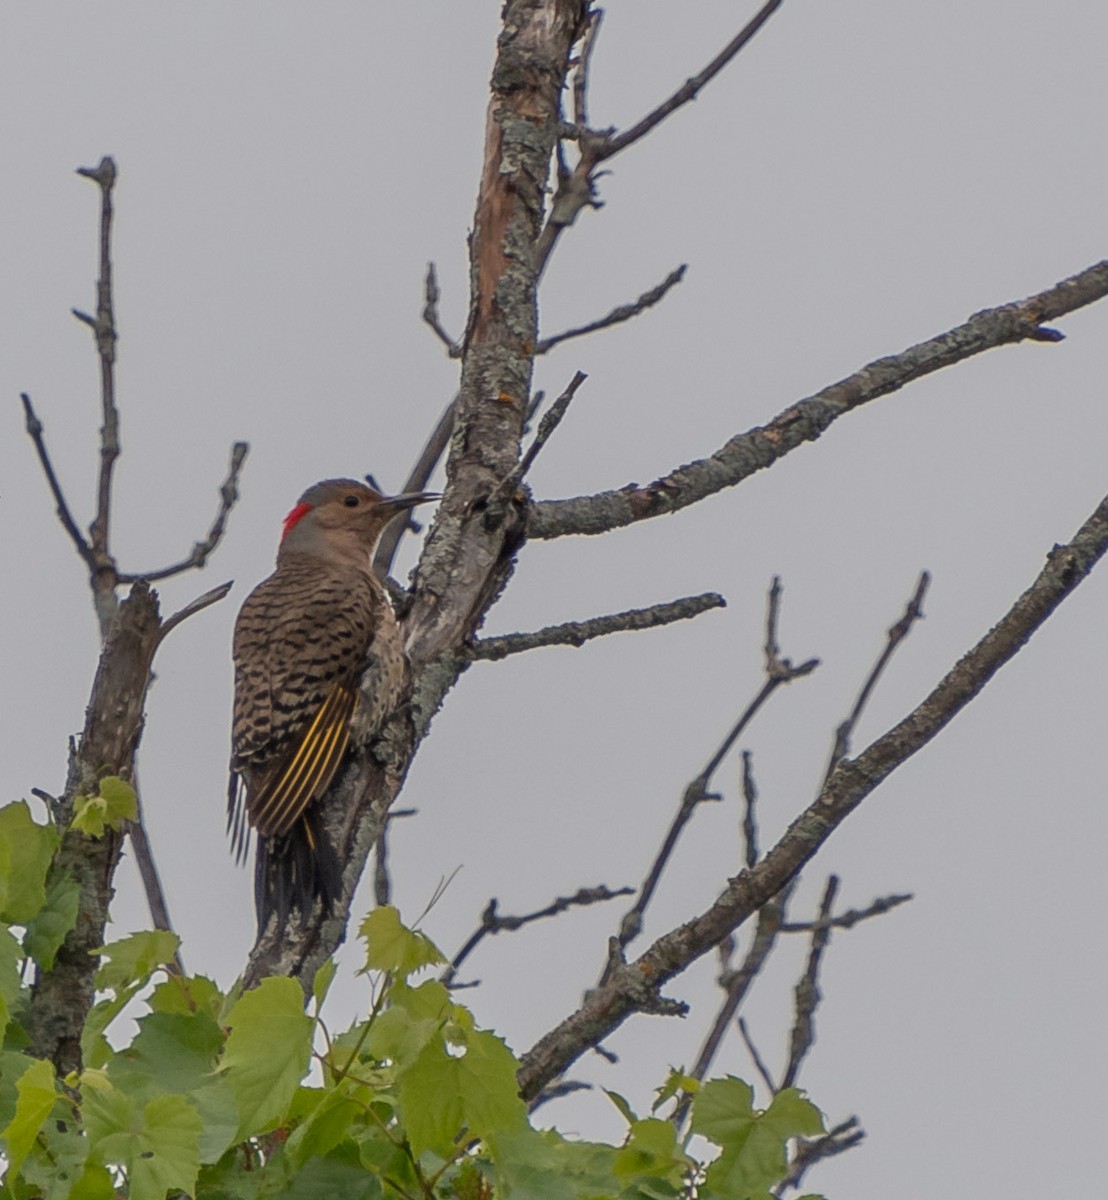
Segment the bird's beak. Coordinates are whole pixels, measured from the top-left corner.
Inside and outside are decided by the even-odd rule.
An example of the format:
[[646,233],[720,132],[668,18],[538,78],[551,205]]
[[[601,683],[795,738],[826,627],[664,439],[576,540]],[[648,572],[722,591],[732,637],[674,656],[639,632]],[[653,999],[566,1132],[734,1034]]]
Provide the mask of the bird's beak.
[[385,497],[379,502],[380,506],[392,509],[397,512],[409,509],[415,506],[440,499],[441,493],[425,492],[411,492]]

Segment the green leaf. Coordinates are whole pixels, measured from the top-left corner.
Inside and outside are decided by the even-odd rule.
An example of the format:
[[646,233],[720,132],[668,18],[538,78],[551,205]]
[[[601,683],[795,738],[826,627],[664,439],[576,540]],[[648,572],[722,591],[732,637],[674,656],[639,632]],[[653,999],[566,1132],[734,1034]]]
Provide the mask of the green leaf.
[[42,1060],[33,1060],[19,1078],[16,1086],[18,1097],[13,1118],[0,1135],[6,1147],[10,1173],[17,1173],[50,1114],[56,1100],[55,1073],[52,1063]]
[[0,1041],[1,1043],[12,1013],[20,1006],[24,998],[24,992],[20,976],[19,965],[23,957],[22,950],[14,936],[6,926],[0,925]]
[[281,1200],[346,1200],[375,1200],[382,1195],[381,1183],[376,1176],[366,1171],[359,1160],[357,1148],[351,1143],[346,1143],[327,1156],[312,1159],[280,1192]]
[[321,965],[315,973],[312,992],[317,1014],[323,1003],[337,972],[337,964],[333,958],[327,958]]
[[75,927],[81,888],[67,872],[56,870],[47,880],[44,905],[27,924],[23,945],[25,950],[42,970],[48,972],[52,970],[57,952],[67,935]]
[[729,1077],[708,1082],[694,1100],[691,1128],[721,1146],[721,1153],[708,1169],[706,1183],[709,1192],[727,1200],[744,1200],[751,1196],[761,1196],[787,1175],[787,1143],[791,1137],[820,1133],[823,1127],[821,1115],[796,1088],[786,1089],[776,1096],[767,1111],[753,1109],[751,1088],[741,1080]]
[[153,1098],[139,1111],[132,1103],[125,1129],[103,1133],[94,1142],[90,1131],[90,1153],[105,1163],[123,1166],[129,1179],[129,1200],[165,1200],[166,1191],[177,1189],[190,1195],[194,1194],[199,1165],[198,1139],[202,1130],[201,1120],[194,1106],[183,1096],[168,1095]]
[[656,1090],[656,1097],[651,1107],[651,1112],[655,1112],[670,1099],[682,1092],[687,1093],[690,1097],[698,1093],[702,1083],[694,1077],[687,1075],[682,1071],[672,1068],[664,1084]]
[[97,838],[102,837],[106,829],[120,830],[124,820],[136,820],[138,815],[136,794],[133,788],[118,776],[107,776],[99,781],[97,796],[83,795],[75,797],[72,827],[90,837]]
[[52,827],[36,824],[25,801],[19,801],[0,808],[0,920],[12,924],[24,925],[34,917],[46,901],[45,878],[60,838]]
[[651,1176],[676,1186],[680,1184],[690,1161],[677,1147],[676,1130],[671,1122],[653,1117],[633,1122],[626,1144],[615,1153],[614,1173],[623,1180]]
[[213,981],[203,975],[189,976],[173,973],[156,986],[150,997],[149,1004],[153,1011],[185,1015],[204,1013],[218,1022],[220,1018],[224,997]]
[[464,1125],[470,1134],[482,1138],[495,1133],[509,1133],[525,1125],[525,1107],[519,1097],[516,1076],[519,1064],[502,1040],[487,1031],[467,1034],[463,1055],[451,1055],[441,1037],[432,1038],[414,1061],[399,1077],[398,1090],[405,1129],[416,1156],[428,1149],[445,1156],[453,1152],[455,1138]]
[[397,909],[389,904],[372,910],[359,927],[358,935],[366,941],[365,970],[379,970],[392,972],[404,978],[426,966],[446,963],[444,956],[425,935],[410,930],[401,924]]
[[73,1123],[47,1119],[22,1167],[22,1180],[36,1189],[34,1194],[44,1200],[66,1200],[76,1183],[85,1177],[88,1141]]
[[630,1126],[638,1120],[637,1116],[631,1108],[627,1100],[620,1094],[614,1091],[608,1089],[604,1089],[605,1093]]
[[750,1085],[735,1077],[730,1076],[720,1079],[714,1079],[703,1085],[692,1105],[691,1130],[722,1146],[730,1144],[747,1129],[754,1118],[753,1091]]
[[825,1132],[824,1121],[819,1109],[806,1098],[801,1090],[790,1086],[778,1092],[761,1118],[766,1127],[774,1130],[784,1139],[801,1136],[811,1137]]
[[258,987],[244,994],[234,1005],[228,1017],[231,1030],[220,1066],[234,1092],[239,1111],[237,1140],[269,1130],[282,1120],[301,1080],[306,1073],[312,1046],[313,1022],[303,1011],[303,992],[293,979],[273,977],[263,980]]
[[188,1095],[205,1084],[211,1076],[224,1041],[222,1029],[206,1014],[183,1014],[155,1012],[138,1019],[139,1032],[130,1046],[114,1055],[108,1067],[108,1076],[113,1084],[134,1098],[149,1099],[156,1095],[170,1093]]
[[111,1175],[103,1165],[93,1163],[87,1165],[83,1174],[75,1182],[69,1192],[68,1200],[115,1200],[116,1190]]
[[365,1112],[365,1105],[336,1090],[324,1090],[316,1093],[319,1097],[313,1107],[305,1116],[286,1142],[283,1153],[294,1170],[298,1170],[314,1156],[325,1155],[346,1138],[356,1117]]
[[180,938],[172,932],[159,930],[134,933],[97,949],[93,952],[110,961],[101,963],[95,979],[96,988],[117,990],[136,983],[145,983],[157,968],[173,961],[180,944]]

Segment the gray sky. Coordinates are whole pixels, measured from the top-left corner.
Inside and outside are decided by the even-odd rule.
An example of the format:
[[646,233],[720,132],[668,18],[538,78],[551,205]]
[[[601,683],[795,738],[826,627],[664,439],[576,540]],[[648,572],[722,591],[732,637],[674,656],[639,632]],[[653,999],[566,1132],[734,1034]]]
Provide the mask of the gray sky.
[[[116,544],[124,570],[149,570],[181,557],[208,527],[232,439],[251,442],[241,504],[212,567],[163,587],[167,610],[232,577],[232,598],[175,631],[159,656],[141,764],[148,821],[188,966],[230,985],[252,939],[251,878],[233,866],[223,835],[232,619],[247,590],[270,570],[281,518],[304,487],[322,477],[367,472],[396,488],[453,387],[456,369],[419,321],[423,267],[438,262],[446,324],[459,332],[465,313],[466,255],[499,4],[443,3],[7,5],[0,48],[2,221],[0,508],[8,535],[2,624],[6,799],[63,786],[66,738],[80,727],[97,644],[82,568],[60,530],[22,425],[17,392],[32,392],[74,509],[88,523],[96,468],[96,366],[88,335],[67,310],[94,305],[96,192],[71,172],[109,152],[118,159],[116,262],[124,455],[117,472]],[[507,912],[537,907],[582,885],[638,883],[686,783],[758,685],[764,593],[774,572],[784,578],[783,651],[825,665],[775,699],[751,733],[767,845],[813,794],[836,725],[924,566],[935,575],[924,621],[898,656],[855,740],[859,749],[905,713],[1031,582],[1052,544],[1068,539],[1108,489],[1104,388],[1108,311],[1103,304],[1060,321],[1066,342],[999,349],[869,406],[765,473],[686,512],[606,536],[528,546],[488,629],[514,631],[717,588],[730,606],[678,627],[471,668],[436,720],[401,801],[420,810],[393,834],[397,903],[414,920],[441,877],[461,869],[423,926],[450,954],[493,894]],[[600,213],[585,213],[558,250],[541,298],[544,334],[604,313],[689,262],[686,283],[637,323],[560,349],[540,363],[535,384],[557,394],[578,367],[590,377],[531,476],[537,496],[572,495],[654,478],[867,362],[942,331],[977,310],[1038,291],[1105,255],[1108,8],[1091,0],[929,0],[928,4],[789,0],[767,30],[702,97],[613,164]],[[801,1081],[833,1121],[857,1112],[869,1139],[807,1181],[835,1198],[1091,1195],[1103,1176],[1105,771],[1108,571],[1102,566],[961,718],[854,813],[806,875],[795,915],[813,907],[828,871],[841,873],[844,905],[911,890],[913,903],[833,939],[825,964],[818,1042]],[[611,0],[594,61],[594,123],[627,126],[708,60],[756,7],[719,0]],[[593,983],[619,909],[591,909],[485,945],[464,972],[486,982],[464,998],[521,1053]],[[716,1003],[709,963],[670,987],[694,1006],[688,1021],[637,1018],[609,1041],[621,1064],[587,1058],[573,1074],[622,1090],[641,1111],[668,1064],[691,1063]],[[728,800],[699,813],[660,895],[648,936],[707,905],[740,862],[734,762],[724,772]],[[764,1056],[779,1067],[803,944],[795,942],[758,984],[746,1015]],[[618,1138],[619,1118],[601,1092],[545,1111],[562,1129]],[[147,921],[136,875],[124,864],[114,911],[120,935]],[[362,985],[350,979],[332,1000],[335,1025],[356,1012]],[[716,1069],[753,1078],[746,1052],[730,1039]]]

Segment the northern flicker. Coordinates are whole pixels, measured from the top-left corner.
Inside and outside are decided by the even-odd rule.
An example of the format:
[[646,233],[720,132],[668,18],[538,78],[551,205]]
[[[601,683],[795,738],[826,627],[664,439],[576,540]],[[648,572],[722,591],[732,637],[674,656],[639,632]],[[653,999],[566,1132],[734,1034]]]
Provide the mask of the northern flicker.
[[235,689],[227,823],[237,856],[246,854],[249,824],[259,837],[254,888],[260,933],[274,912],[281,928],[294,907],[304,921],[317,897],[329,912],[341,889],[341,865],[324,832],[315,803],[331,783],[348,747],[356,708],[359,728],[371,736],[395,708],[403,685],[406,665],[400,630],[385,589],[371,571],[371,558],[383,529],[397,513],[438,496],[424,492],[385,497],[374,488],[350,479],[332,479],[309,487],[286,517],[274,573],[255,588],[241,606],[234,632]]

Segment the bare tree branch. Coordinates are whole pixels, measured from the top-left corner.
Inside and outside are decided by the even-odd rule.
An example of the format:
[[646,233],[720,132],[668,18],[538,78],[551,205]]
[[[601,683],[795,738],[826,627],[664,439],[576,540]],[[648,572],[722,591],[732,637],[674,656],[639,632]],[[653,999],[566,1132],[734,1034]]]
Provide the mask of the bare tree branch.
[[744,1018],[740,1016],[737,1020],[737,1025],[740,1036],[768,1092],[771,1096],[777,1091],[777,1087],[773,1079],[768,1067],[754,1043]]
[[1108,500],[1106,496],[1068,544],[1053,547],[1040,574],[995,626],[964,656],[910,714],[854,758],[840,762],[815,801],[796,818],[774,847],[752,868],[731,879],[718,900],[703,913],[656,940],[638,959],[621,968],[603,985],[588,995],[579,1009],[541,1039],[523,1058],[519,1078],[524,1097],[536,1094],[549,1080],[558,1076],[586,1049],[608,1035],[641,1006],[644,979],[656,990],[749,919],[808,863],[831,834],[893,771],[934,738],[979,693],[1002,666],[1012,658],[1095,566],[1108,548]]
[[586,906],[634,893],[634,888],[624,887],[611,890],[605,884],[590,888],[580,888],[573,896],[559,897],[542,909],[523,915],[501,915],[498,910],[498,900],[494,897],[490,899],[482,915],[480,924],[454,956],[441,977],[441,982],[449,986],[453,983],[460,967],[485,937],[505,932],[513,932],[532,922],[558,915],[572,907]]
[[[818,659],[811,659],[794,669],[789,660],[781,658],[776,643],[776,629],[782,589],[779,578],[775,577],[767,598],[766,681],[699,774],[686,787],[676,813],[657,856],[640,890],[638,898],[622,919],[617,941],[620,952],[641,932],[644,915],[681,834],[699,803],[720,799],[719,795],[709,791],[712,777],[742,732],[778,687],[808,674],[818,666]],[[605,982],[622,963],[622,957],[610,955],[601,983]]]
[[560,645],[581,646],[591,639],[613,633],[648,629],[694,617],[708,610],[727,606],[725,599],[717,593],[705,593],[639,609],[546,627],[530,633],[517,633],[480,639],[472,644],[470,655],[475,660],[500,660],[510,655],[542,647]]
[[817,1162],[844,1152],[858,1145],[865,1137],[865,1131],[861,1128],[857,1116],[851,1116],[831,1129],[828,1133],[817,1139],[801,1140],[793,1159],[789,1175],[778,1187],[774,1193],[775,1197],[782,1197],[787,1190],[799,1188],[805,1175]]
[[595,190],[598,166],[647,135],[671,114],[697,96],[700,90],[725,68],[767,22],[783,0],[770,0],[736,36],[702,71],[687,80],[676,92],[622,134],[613,129],[602,131],[591,130],[581,116],[587,112],[588,70],[598,22],[587,27],[574,79],[574,111],[576,123],[562,134],[578,142],[579,158],[572,170],[565,165],[560,140],[558,184],[546,223],[537,241],[535,253],[540,275],[545,268],[563,230],[572,224],[584,207],[602,207]]
[[658,284],[641,295],[634,302],[617,306],[604,316],[582,326],[572,328],[540,340],[535,349],[537,355],[545,354],[559,344],[570,339],[587,335],[627,321],[660,302],[671,289],[682,281],[687,270],[687,264],[682,264]]
[[757,791],[752,768],[752,756],[750,751],[742,750],[742,789],[744,802],[743,819],[742,823],[745,865],[749,868],[754,866],[758,858],[758,837],[755,810]]
[[894,894],[879,898],[863,909],[853,909],[841,914],[806,922],[781,922],[780,933],[809,933],[822,928],[848,930],[861,921],[884,914],[914,898],[912,894]]
[[489,509],[499,510],[517,489],[537,457],[561,422],[579,388],[588,377],[585,373],[578,370],[563,392],[555,401],[541,419],[535,436],[518,463],[494,491],[487,502]]
[[582,40],[573,78],[574,120],[577,126],[583,128],[588,127],[588,87],[592,53],[603,19],[603,9],[595,9],[587,14],[587,24]]
[[202,568],[221,541],[229,513],[238,499],[238,482],[241,470],[249,449],[247,442],[237,441],[232,446],[228,473],[219,489],[220,501],[216,516],[205,539],[194,544],[192,551],[186,558],[170,566],[147,573],[119,573],[118,578],[119,583],[131,583],[142,577],[149,583],[178,575],[188,570]]
[[574,534],[595,534],[689,506],[764,469],[800,445],[818,438],[837,418],[929,374],[998,346],[1029,340],[1056,340],[1059,334],[1042,323],[1088,305],[1108,295],[1108,259],[1093,266],[1036,295],[975,314],[961,325],[893,356],[875,360],[856,373],[790,406],[766,425],[735,436],[708,458],[680,467],[643,488],[633,483],[619,490],[569,499],[543,501],[530,506],[526,536],[536,540]]
[[930,574],[925,570],[920,576],[915,592],[911,598],[903,615],[887,632],[887,644],[865,681],[849,716],[838,726],[825,777],[826,782],[835,766],[849,753],[851,737],[879,679],[901,642],[905,640],[914,624],[923,617],[922,604],[930,583]]
[[100,269],[97,284],[97,305],[95,318],[74,308],[74,315],[93,330],[100,362],[102,419],[99,479],[97,489],[97,511],[89,530],[91,548],[96,562],[93,574],[94,600],[103,638],[116,608],[115,586],[117,582],[114,559],[110,550],[111,485],[114,465],[120,454],[118,412],[115,401],[114,368],[117,333],[114,320],[111,253],[112,191],[117,175],[116,165],[110,157],[104,156],[96,168],[78,168],[77,173],[96,182],[101,193],[101,209],[99,247]]
[[[415,492],[424,491],[450,440],[458,397],[456,395],[445,407],[401,490],[403,492]],[[379,578],[384,579],[389,575],[400,540],[411,527],[411,520],[397,520],[391,521],[383,533],[374,557],[374,570]]]
[[96,562],[92,549],[77,525],[71,513],[47,450],[44,438],[44,428],[33,408],[31,400],[27,393],[21,393],[21,400],[24,407],[26,430],[33,442],[44,474],[54,499],[59,520],[72,541],[78,553],[91,570]]
[[723,70],[754,37],[781,5],[784,0],[769,0],[737,35],[698,74],[690,78],[668,98],[629,129],[607,138],[597,161],[605,161],[644,137],[680,107],[697,97],[701,89]]
[[162,621],[159,636],[159,644],[175,628],[185,620],[226,597],[233,585],[233,581],[228,581],[208,591],[191,601],[169,617]]
[[819,971],[823,954],[831,937],[830,914],[839,885],[839,878],[832,874],[828,879],[813,930],[807,966],[795,989],[795,1019],[790,1038],[790,1055],[781,1084],[782,1088],[794,1086],[801,1066],[814,1041],[814,1014],[822,997],[818,985]]
[[434,262],[428,262],[424,288],[425,303],[422,315],[424,321],[444,345],[450,358],[460,358],[463,348],[447,333],[440,320],[438,310],[438,304],[441,294],[438,284],[436,268]]

